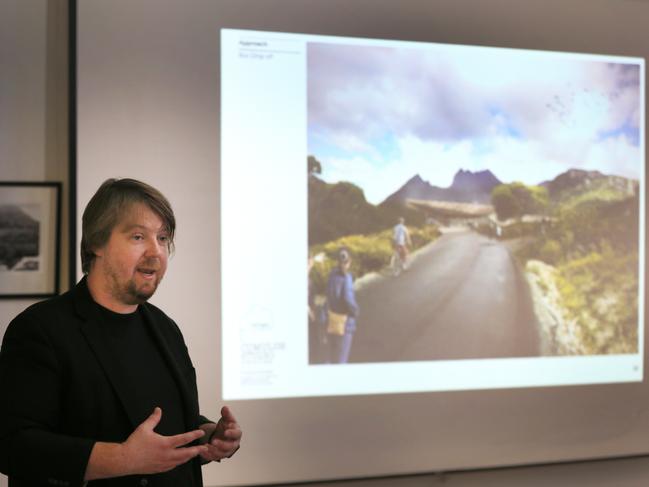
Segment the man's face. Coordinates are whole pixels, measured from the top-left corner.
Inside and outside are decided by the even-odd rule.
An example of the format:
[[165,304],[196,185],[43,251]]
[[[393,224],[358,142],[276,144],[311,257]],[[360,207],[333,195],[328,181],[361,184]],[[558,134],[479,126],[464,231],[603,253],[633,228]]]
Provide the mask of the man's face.
[[96,257],[90,273],[98,273],[102,294],[117,308],[143,303],[153,295],[166,270],[168,258],[169,240],[168,230],[158,215],[145,204],[137,203],[128,208],[124,216],[114,228],[107,243],[101,248],[95,251]]

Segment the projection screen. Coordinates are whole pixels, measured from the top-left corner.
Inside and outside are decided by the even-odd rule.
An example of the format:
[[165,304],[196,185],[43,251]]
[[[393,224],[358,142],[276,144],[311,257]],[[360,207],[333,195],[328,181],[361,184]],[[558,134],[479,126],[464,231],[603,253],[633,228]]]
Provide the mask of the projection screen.
[[[641,96],[644,86],[643,59],[227,30],[222,32],[222,311],[224,398],[231,399],[317,395],[388,393],[642,381],[642,316],[638,309],[643,281],[641,200],[644,177]],[[339,367],[338,336],[327,331],[328,313],[339,300],[327,287],[340,247],[349,247],[357,317],[346,367]],[[394,268],[391,241],[400,217],[412,236],[404,273]],[[306,297],[307,249],[312,258],[311,325],[304,310]],[[246,193],[257,196],[242,201],[240,181],[247,180]]]
[[[197,370],[202,413],[213,417],[224,402],[231,405],[245,429],[245,447],[231,461],[205,467],[206,485],[242,485],[418,473],[631,455],[647,452],[647,389],[645,383],[645,45],[636,5],[621,4],[615,14],[626,21],[627,43],[606,45],[593,27],[608,25],[610,10],[572,1],[581,13],[553,4],[519,7],[516,2],[406,2],[398,10],[388,2],[191,2],[185,1],[78,2],[78,104],[77,215],[101,182],[108,177],[134,177],[152,183],[170,198],[178,218],[176,249],[163,284],[152,301],[179,322]],[[348,262],[355,308],[335,309],[331,275]],[[346,325],[353,338],[340,364],[345,337],[327,332],[330,310],[356,317]],[[558,10],[567,20],[549,40],[537,40]],[[407,254],[394,243],[402,220],[408,233]]]

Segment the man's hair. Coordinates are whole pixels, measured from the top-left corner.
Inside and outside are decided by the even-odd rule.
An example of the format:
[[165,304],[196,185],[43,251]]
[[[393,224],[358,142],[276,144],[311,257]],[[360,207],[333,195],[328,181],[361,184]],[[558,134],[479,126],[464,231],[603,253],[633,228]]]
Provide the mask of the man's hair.
[[168,233],[169,251],[172,252],[175,229],[175,217],[170,203],[161,192],[149,185],[140,181],[126,178],[122,179],[116,179],[112,178],[105,181],[90,200],[84,211],[82,220],[81,257],[83,274],[88,274],[96,257],[95,250],[103,246],[107,243],[114,228],[133,204],[141,203],[146,205],[160,217]]
[[337,255],[337,259],[339,264],[345,264],[351,260],[351,255],[349,249],[346,247],[341,247],[338,251]]

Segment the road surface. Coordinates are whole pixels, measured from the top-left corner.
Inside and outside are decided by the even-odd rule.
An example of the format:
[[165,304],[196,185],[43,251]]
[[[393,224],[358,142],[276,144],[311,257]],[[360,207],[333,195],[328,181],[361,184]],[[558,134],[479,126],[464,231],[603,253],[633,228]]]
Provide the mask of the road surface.
[[356,293],[361,312],[349,362],[364,362],[417,361],[537,356],[541,354],[538,328],[526,282],[508,249],[503,243],[466,230],[447,233],[412,257],[408,270],[396,277],[386,275],[362,284]]

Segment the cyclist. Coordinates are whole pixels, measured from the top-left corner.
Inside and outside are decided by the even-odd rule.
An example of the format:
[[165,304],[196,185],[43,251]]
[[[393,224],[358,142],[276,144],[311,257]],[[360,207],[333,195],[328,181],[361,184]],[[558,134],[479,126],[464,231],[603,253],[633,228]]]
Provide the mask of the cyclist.
[[393,266],[396,274],[401,270],[398,269],[396,264],[400,264],[401,269],[405,270],[407,266],[408,248],[412,246],[411,238],[408,230],[405,224],[405,219],[401,216],[393,230],[393,244],[395,251]]

